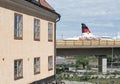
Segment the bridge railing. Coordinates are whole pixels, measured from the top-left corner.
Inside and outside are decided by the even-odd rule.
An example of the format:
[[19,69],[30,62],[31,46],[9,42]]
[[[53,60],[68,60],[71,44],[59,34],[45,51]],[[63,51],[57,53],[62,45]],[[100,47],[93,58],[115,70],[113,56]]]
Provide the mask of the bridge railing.
[[56,43],[57,47],[64,46],[64,47],[67,46],[120,46],[120,41],[114,40],[73,40],[67,41],[69,40],[64,40],[62,41],[57,41]]

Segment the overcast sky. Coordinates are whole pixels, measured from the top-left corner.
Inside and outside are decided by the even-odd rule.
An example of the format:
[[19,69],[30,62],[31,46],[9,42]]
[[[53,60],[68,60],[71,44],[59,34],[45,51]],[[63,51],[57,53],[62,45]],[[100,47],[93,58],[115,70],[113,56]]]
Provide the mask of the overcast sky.
[[116,32],[120,32],[120,0],[46,0],[56,11],[57,12],[61,15],[61,19],[60,22],[57,23],[57,38],[61,38],[61,35],[64,35],[64,39],[66,37],[77,36],[81,35],[81,23],[85,23],[89,28],[93,34],[98,35],[107,35],[114,36],[118,33]]

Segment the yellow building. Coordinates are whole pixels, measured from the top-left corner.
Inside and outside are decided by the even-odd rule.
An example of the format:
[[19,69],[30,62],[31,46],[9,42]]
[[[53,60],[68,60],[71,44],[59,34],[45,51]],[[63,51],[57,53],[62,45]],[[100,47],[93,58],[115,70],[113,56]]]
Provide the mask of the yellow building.
[[44,0],[0,0],[0,84],[40,84],[47,83],[53,80],[54,80],[55,74],[55,50],[56,22],[60,20],[60,15]]

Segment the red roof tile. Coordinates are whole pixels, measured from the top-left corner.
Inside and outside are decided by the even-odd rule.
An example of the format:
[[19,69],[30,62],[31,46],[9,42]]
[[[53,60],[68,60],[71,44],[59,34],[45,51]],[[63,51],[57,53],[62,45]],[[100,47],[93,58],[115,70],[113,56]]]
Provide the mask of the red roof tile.
[[53,10],[55,9],[51,7],[46,1],[47,0],[40,0],[40,4],[45,7],[51,9],[49,10]]

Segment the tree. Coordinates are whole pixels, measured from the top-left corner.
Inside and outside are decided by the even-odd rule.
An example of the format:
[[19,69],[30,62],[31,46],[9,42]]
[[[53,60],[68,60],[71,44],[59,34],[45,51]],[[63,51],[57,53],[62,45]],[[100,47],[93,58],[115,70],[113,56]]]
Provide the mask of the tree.
[[76,58],[76,66],[78,67],[80,65],[84,66],[83,67],[84,70],[85,68],[89,63],[89,59],[85,56],[80,56]]
[[113,60],[111,55],[109,56],[107,56],[107,62],[112,62]]

